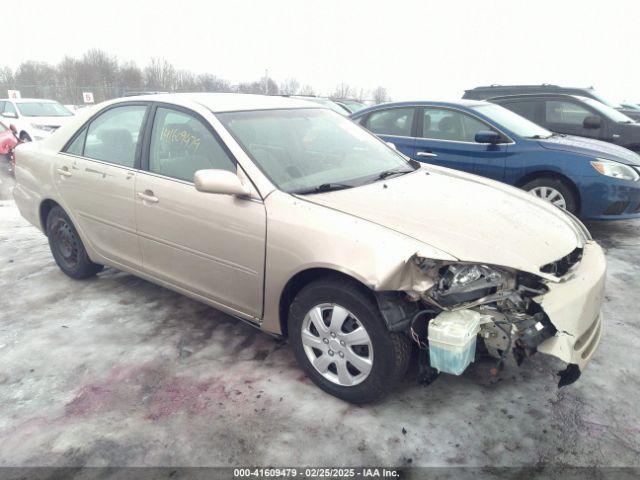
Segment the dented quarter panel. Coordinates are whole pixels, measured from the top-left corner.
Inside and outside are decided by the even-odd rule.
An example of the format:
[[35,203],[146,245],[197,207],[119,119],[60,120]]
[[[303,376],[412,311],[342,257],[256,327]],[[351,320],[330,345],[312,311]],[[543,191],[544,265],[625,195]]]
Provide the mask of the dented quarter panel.
[[602,318],[600,314],[600,308],[603,301],[606,271],[605,255],[597,243],[590,241],[585,245],[582,260],[576,269],[569,274],[567,280],[556,284],[549,283],[549,292],[539,299],[541,306],[558,331],[555,336],[548,339],[538,346],[538,351],[555,356],[568,363],[574,363],[583,369],[591,358],[596,349],[602,333]]

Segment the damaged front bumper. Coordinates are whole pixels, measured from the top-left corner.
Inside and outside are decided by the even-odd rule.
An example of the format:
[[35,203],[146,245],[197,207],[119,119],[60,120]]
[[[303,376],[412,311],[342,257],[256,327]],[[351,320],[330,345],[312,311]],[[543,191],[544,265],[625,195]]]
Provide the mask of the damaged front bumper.
[[601,306],[603,301],[606,271],[606,264],[603,251],[597,243],[592,241],[585,244],[582,258],[577,267],[558,283],[548,283],[549,292],[536,299],[557,330],[555,335],[541,343],[537,348],[539,352],[552,355],[570,364],[575,364],[582,371],[594,354],[601,339],[603,328],[602,323]]
[[[458,312],[461,322],[465,311],[473,310],[482,318],[478,332],[489,354],[499,359],[498,368],[506,363],[518,365],[527,357],[537,352],[554,356],[567,363],[567,369],[560,373],[560,386],[570,384],[578,378],[595,352],[602,336],[602,319],[600,311],[603,300],[606,270],[605,258],[601,247],[591,239],[586,240],[571,254],[555,263],[552,272],[542,265],[538,274],[483,264],[430,260],[417,254],[406,263],[404,270],[389,278],[398,290],[377,293],[378,303],[389,328],[394,331],[408,330],[421,349],[429,350],[426,328],[443,311]],[[456,323],[454,314],[448,321]]]

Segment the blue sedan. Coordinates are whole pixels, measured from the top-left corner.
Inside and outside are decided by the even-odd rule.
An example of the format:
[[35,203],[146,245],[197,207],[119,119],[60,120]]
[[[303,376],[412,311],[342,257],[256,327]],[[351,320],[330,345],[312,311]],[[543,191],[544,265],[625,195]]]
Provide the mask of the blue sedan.
[[632,151],[612,144],[580,137],[555,134],[504,108],[487,102],[465,100],[454,102],[404,102],[384,104],[358,111],[350,117],[412,159],[481,175],[519,187],[558,206],[589,220],[624,219],[640,217],[640,156]]

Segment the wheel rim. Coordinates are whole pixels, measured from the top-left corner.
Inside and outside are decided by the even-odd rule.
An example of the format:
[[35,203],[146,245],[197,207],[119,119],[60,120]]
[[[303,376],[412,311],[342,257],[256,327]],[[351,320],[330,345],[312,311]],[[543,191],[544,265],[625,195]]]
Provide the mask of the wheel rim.
[[353,386],[359,384],[367,378],[371,371],[373,363],[373,351],[372,344],[369,334],[355,315],[340,305],[325,303],[313,307],[306,315],[303,322],[301,333],[303,347],[309,361],[318,373],[333,383],[342,386]]
[[61,260],[69,268],[75,268],[78,263],[79,244],[77,238],[68,222],[63,219],[57,219],[53,225],[52,232],[55,246]]
[[554,188],[546,186],[540,186],[529,190],[529,194],[530,193],[537,197],[547,201],[563,209],[566,209],[566,200],[562,193]]

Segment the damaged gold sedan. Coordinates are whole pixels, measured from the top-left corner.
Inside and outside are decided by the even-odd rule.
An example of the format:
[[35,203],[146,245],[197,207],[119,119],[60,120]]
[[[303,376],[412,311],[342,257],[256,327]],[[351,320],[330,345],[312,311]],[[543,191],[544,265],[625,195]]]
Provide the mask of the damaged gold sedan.
[[176,94],[114,100],[87,110],[46,140],[22,146],[17,151],[15,200],[22,214],[47,234],[54,259],[67,275],[79,279],[94,275],[108,264],[202,301],[274,334],[287,336],[303,369],[321,389],[346,400],[359,403],[375,400],[388,393],[407,370],[413,348],[418,348],[421,375],[428,383],[440,372],[461,375],[481,348],[496,358],[496,368],[513,368],[535,352],[552,355],[567,363],[559,384],[575,382],[595,351],[602,334],[601,307],[605,274],[604,254],[579,219],[516,188],[475,176],[411,161],[351,121],[316,104],[284,98],[226,94]]

